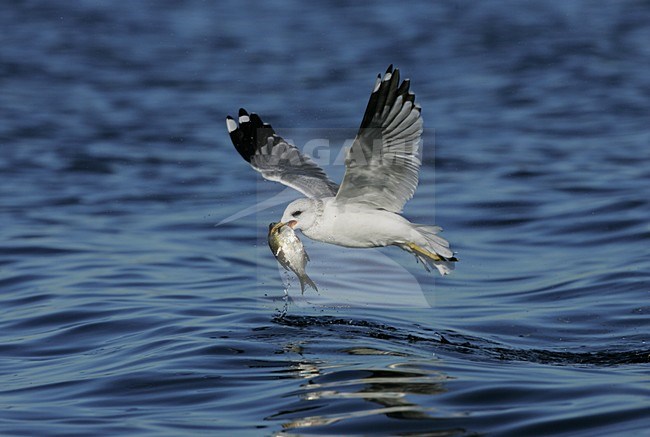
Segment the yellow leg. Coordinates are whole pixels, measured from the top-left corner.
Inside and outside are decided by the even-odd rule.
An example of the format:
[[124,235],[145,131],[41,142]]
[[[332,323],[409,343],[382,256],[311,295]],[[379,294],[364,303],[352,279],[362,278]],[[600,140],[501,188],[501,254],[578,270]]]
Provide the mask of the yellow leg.
[[421,247],[411,242],[406,245],[414,252],[420,255],[431,259],[434,261],[458,262],[458,260],[456,257],[444,258]]
[[427,250],[419,246],[414,243],[408,243],[407,246],[416,253],[431,259],[435,261],[445,261],[443,258],[438,255]]

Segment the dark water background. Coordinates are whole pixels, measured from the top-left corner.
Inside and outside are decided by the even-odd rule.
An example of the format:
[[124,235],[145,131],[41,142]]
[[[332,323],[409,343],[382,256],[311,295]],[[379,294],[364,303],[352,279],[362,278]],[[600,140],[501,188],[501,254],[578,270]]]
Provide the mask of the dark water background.
[[[2,435],[55,435],[125,433],[136,435],[293,435],[362,434],[407,435],[647,435],[650,424],[650,224],[650,2],[569,0],[560,2],[374,2],[372,7],[336,2],[44,2],[4,2],[0,9],[0,429]],[[344,169],[333,161],[348,134],[357,128],[376,74],[392,62],[413,80],[427,128],[420,188],[404,212],[412,221],[440,223],[462,259],[453,275],[442,279],[426,274],[409,255],[394,249],[353,251],[305,241],[313,260],[308,269],[322,291],[301,298],[292,279],[284,318],[284,281],[265,243],[266,224],[280,218],[286,202],[263,210],[256,204],[283,191],[281,186],[264,182],[238,158],[226,134],[223,119],[241,106],[261,114],[300,145],[318,136],[331,139],[329,170],[338,178]],[[255,213],[213,226],[248,207]]]

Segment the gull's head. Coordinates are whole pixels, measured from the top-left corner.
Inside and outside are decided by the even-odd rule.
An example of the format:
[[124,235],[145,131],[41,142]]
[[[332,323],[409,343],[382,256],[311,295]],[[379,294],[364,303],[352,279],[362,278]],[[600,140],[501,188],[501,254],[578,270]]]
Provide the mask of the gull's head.
[[289,204],[285,210],[281,220],[282,223],[286,223],[294,229],[300,229],[302,230],[309,229],[316,221],[319,209],[319,201],[313,199],[304,198],[293,201]]

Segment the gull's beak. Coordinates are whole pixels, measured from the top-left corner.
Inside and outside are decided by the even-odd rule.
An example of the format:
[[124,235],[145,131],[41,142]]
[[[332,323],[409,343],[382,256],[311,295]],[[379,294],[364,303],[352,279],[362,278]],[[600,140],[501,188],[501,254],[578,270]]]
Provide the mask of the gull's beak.
[[272,234],[278,231],[281,227],[285,225],[286,223],[279,222],[272,225],[269,231],[270,234]]
[[291,221],[285,223],[281,222],[276,223],[274,224],[272,223],[269,228],[269,234],[272,234],[278,232],[282,227],[286,225],[292,228],[292,229],[296,226],[298,222],[295,220],[289,220]]

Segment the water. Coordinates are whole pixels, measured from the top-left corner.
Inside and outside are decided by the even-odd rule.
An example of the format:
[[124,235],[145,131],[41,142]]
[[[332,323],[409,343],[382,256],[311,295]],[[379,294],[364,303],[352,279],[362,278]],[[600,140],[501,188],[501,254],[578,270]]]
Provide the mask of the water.
[[[310,435],[338,434],[431,435],[643,435],[649,427],[650,215],[649,185],[650,5],[645,1],[573,2],[446,2],[441,4],[381,2],[371,7],[290,2],[288,6],[205,2],[29,2],[2,5],[0,136],[0,433],[5,435],[146,434]],[[289,198],[277,184],[265,183],[239,159],[226,134],[223,119],[241,106],[259,113],[302,146],[317,138],[332,140],[321,160],[337,181],[344,169],[335,162],[341,147],[359,123],[375,75],[394,62],[413,82],[426,122],[424,163],[419,190],[404,212],[412,221],[441,224],[462,262],[446,279],[427,275],[411,256],[394,249],[354,251],[304,241],[312,258],[308,271],[322,291],[299,296],[297,280],[289,280],[290,302],[284,298],[285,280],[265,244],[266,225],[279,218]],[[283,202],[262,210],[255,205],[278,194]],[[254,213],[214,226],[249,207]]]

